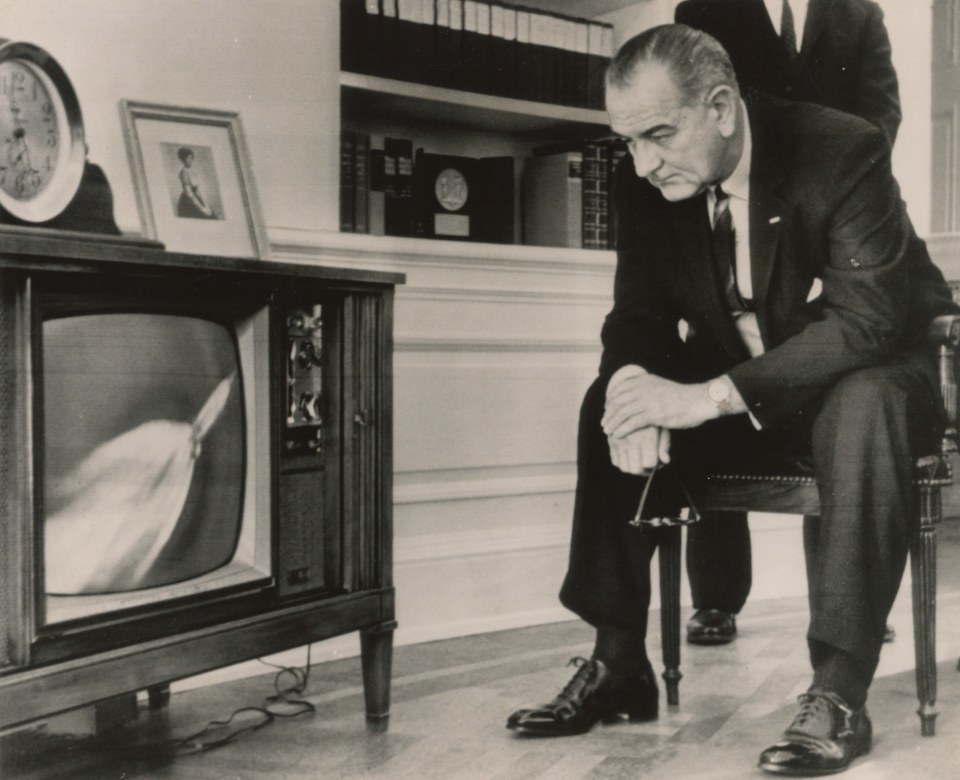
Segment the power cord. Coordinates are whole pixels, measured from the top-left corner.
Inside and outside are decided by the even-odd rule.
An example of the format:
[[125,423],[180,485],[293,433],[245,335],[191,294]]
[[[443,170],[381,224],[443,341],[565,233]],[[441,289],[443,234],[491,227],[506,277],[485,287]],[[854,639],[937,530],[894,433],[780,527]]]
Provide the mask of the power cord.
[[[276,665],[258,658],[259,662],[278,670],[273,681],[275,693],[266,697],[262,706],[250,706],[237,709],[227,719],[210,721],[204,728],[197,732],[174,742],[174,747],[178,752],[186,754],[208,751],[229,743],[269,725],[279,718],[291,718],[315,712],[315,706],[301,697],[307,687],[311,670],[311,659],[312,645],[308,645],[305,668]],[[253,714],[257,716],[252,723],[238,726],[218,736],[217,731],[231,725],[236,719],[245,714]],[[281,688],[281,681],[288,676],[293,679],[287,687]]]

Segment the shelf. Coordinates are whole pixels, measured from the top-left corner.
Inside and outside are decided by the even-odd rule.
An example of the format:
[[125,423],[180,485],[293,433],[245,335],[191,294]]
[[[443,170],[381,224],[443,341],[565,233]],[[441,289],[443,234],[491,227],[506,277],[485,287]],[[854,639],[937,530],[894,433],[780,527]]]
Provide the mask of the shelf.
[[558,138],[573,135],[599,136],[608,130],[608,119],[604,111],[527,101],[448,89],[341,71],[340,78],[342,111],[345,116],[387,118],[458,128],[466,128],[503,134]]

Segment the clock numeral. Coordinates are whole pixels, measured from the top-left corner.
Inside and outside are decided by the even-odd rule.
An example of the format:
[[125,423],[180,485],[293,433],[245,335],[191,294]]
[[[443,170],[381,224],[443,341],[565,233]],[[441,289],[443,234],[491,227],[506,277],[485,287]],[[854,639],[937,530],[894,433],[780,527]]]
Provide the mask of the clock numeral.
[[53,104],[49,101],[44,101],[41,106],[41,110],[44,115],[48,117],[48,116],[52,115],[53,111]]
[[58,137],[55,130],[51,128],[48,130],[48,134],[46,138],[46,143],[47,147],[52,148],[56,148],[58,144]]
[[50,155],[46,155],[44,163],[44,168],[48,171],[53,171],[53,166],[52,161]]
[[26,184],[25,179],[25,175],[22,173],[18,173],[15,179],[14,185],[17,195],[22,195],[25,189]]

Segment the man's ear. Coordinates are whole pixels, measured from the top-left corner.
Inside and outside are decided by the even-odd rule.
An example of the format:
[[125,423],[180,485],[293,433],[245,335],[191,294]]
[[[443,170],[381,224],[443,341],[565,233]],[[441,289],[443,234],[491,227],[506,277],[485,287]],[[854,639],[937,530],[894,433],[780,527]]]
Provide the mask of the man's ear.
[[718,129],[723,137],[728,138],[733,136],[737,127],[737,117],[739,109],[739,101],[736,93],[733,88],[728,85],[721,84],[713,88],[708,95],[705,102],[715,117]]

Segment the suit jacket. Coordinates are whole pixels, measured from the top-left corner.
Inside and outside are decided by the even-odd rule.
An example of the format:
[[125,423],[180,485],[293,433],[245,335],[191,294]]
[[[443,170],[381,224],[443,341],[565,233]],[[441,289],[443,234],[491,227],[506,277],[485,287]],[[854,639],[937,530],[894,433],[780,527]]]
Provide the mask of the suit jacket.
[[718,40],[729,53],[743,92],[758,90],[782,98],[812,102],[855,114],[883,129],[892,146],[901,120],[897,78],[891,59],[891,49],[881,10],[872,0],[810,0],[799,56],[792,62],[771,21],[763,0],[685,0],[675,10],[675,21],[702,30]]
[[[753,142],[750,185],[750,252],[755,311],[766,352],[750,359],[724,301],[710,250],[710,229],[704,195],[669,203],[656,188],[635,174],[628,154],[615,175],[615,204],[620,222],[613,308],[603,324],[601,374],[608,376],[625,364],[639,364],[654,373],[684,381],[700,381],[728,372],[753,414],[765,427],[777,425],[816,402],[822,391],[851,371],[885,362],[897,351],[918,346],[932,317],[953,309],[949,289],[912,227],[891,171],[889,146],[879,129],[856,117],[818,106],[755,95],[746,101]],[[690,327],[685,343],[679,337],[678,324],[683,319]]]

